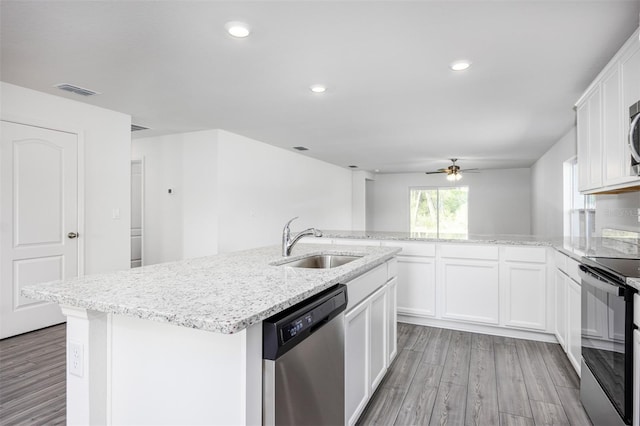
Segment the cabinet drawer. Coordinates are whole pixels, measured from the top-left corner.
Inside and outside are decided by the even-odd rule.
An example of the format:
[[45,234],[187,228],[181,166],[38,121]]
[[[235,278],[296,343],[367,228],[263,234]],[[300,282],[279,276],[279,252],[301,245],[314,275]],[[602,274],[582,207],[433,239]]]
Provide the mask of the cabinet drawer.
[[387,264],[383,264],[364,274],[346,283],[348,294],[348,299],[347,312],[358,304],[377,289],[387,282]]
[[576,283],[580,284],[581,280],[578,272],[579,268],[579,262],[571,258],[567,258],[567,268],[566,272]]
[[382,245],[392,247],[399,247],[403,250],[397,255],[404,256],[418,256],[435,257],[435,244],[431,243],[415,242],[383,242]]
[[564,254],[556,250],[554,254],[554,256],[555,266],[563,272],[567,273],[567,263],[568,257]]
[[499,256],[499,247],[495,246],[481,246],[462,244],[455,245],[443,245],[439,248],[441,257],[448,258],[475,259],[484,260],[498,260]]
[[504,260],[509,261],[525,262],[536,263],[546,263],[546,253],[547,249],[538,247],[504,247]]

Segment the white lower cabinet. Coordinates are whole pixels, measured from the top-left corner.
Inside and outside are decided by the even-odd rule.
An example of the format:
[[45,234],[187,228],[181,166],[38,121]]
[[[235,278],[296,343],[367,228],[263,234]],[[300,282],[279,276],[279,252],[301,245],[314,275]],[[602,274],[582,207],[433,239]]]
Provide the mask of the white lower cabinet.
[[[397,351],[397,314],[396,301],[397,279],[393,276],[387,281],[388,275],[381,276],[377,268],[347,284],[349,295],[353,287],[353,304],[350,295],[349,309],[345,315],[345,424],[350,425],[355,424],[374,392],[381,382]],[[390,275],[395,267],[394,259],[387,264]],[[364,289],[374,288],[373,292],[363,294]]]
[[436,289],[435,259],[426,257],[420,257],[398,256],[398,276],[399,280],[398,289],[398,309],[402,314],[432,317],[436,315]]
[[570,279],[559,269],[556,271],[554,283],[554,310],[555,322],[554,333],[558,341],[565,352],[567,352],[568,328],[568,284],[566,281]]
[[440,262],[441,286],[443,299],[442,303],[443,309],[442,318],[493,324],[499,324],[499,261],[490,261],[466,259],[449,259],[443,258]]
[[345,316],[345,425],[351,425],[355,423],[368,402],[369,394],[369,382],[368,378],[369,366],[369,347],[370,307],[368,303],[363,303],[350,311]]
[[567,316],[568,320],[567,355],[576,372],[580,375],[581,345],[581,286],[571,279],[565,280],[568,284],[567,300],[568,314]]
[[387,354],[387,289],[386,286],[375,292],[370,298],[369,304],[370,314],[370,343],[369,347],[370,357],[369,363],[370,391],[371,395],[382,380],[386,371],[387,366],[386,362]]
[[387,328],[388,332],[387,345],[387,352],[388,366],[395,359],[397,352],[397,298],[398,278],[394,277],[387,285],[387,294],[388,310],[387,319],[388,323]]
[[502,303],[504,315],[504,324],[507,326],[524,328],[543,331],[547,328],[546,314],[547,308],[546,274],[546,264],[510,262],[506,261],[503,267],[503,298],[505,303]]

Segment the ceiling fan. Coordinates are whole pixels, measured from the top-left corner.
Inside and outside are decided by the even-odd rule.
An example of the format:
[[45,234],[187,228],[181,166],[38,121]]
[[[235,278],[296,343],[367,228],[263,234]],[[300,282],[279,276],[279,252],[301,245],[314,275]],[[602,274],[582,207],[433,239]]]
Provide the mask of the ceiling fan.
[[461,180],[462,176],[461,172],[476,172],[480,169],[475,168],[467,169],[462,169],[456,164],[457,158],[450,158],[452,164],[445,168],[438,169],[437,171],[425,172],[427,174],[432,174],[445,173],[447,174],[446,178],[450,181],[454,181]]

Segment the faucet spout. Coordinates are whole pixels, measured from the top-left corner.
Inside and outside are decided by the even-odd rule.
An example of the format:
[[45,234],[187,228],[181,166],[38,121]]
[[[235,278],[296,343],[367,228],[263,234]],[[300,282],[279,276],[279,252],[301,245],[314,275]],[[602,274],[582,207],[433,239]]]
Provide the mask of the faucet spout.
[[305,236],[312,235],[315,237],[322,237],[323,233],[315,228],[309,228],[291,237],[290,225],[292,221],[299,217],[294,217],[286,223],[283,229],[282,242],[282,253],[283,257],[289,257],[294,246],[301,238]]

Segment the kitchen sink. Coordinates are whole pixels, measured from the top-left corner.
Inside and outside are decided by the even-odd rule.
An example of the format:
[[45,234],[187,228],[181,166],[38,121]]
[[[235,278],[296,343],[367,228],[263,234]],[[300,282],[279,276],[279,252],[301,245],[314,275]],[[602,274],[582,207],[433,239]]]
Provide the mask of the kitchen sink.
[[364,256],[352,255],[339,255],[325,254],[323,255],[313,255],[287,262],[281,263],[280,266],[285,266],[301,268],[326,269],[340,266],[361,258]]

